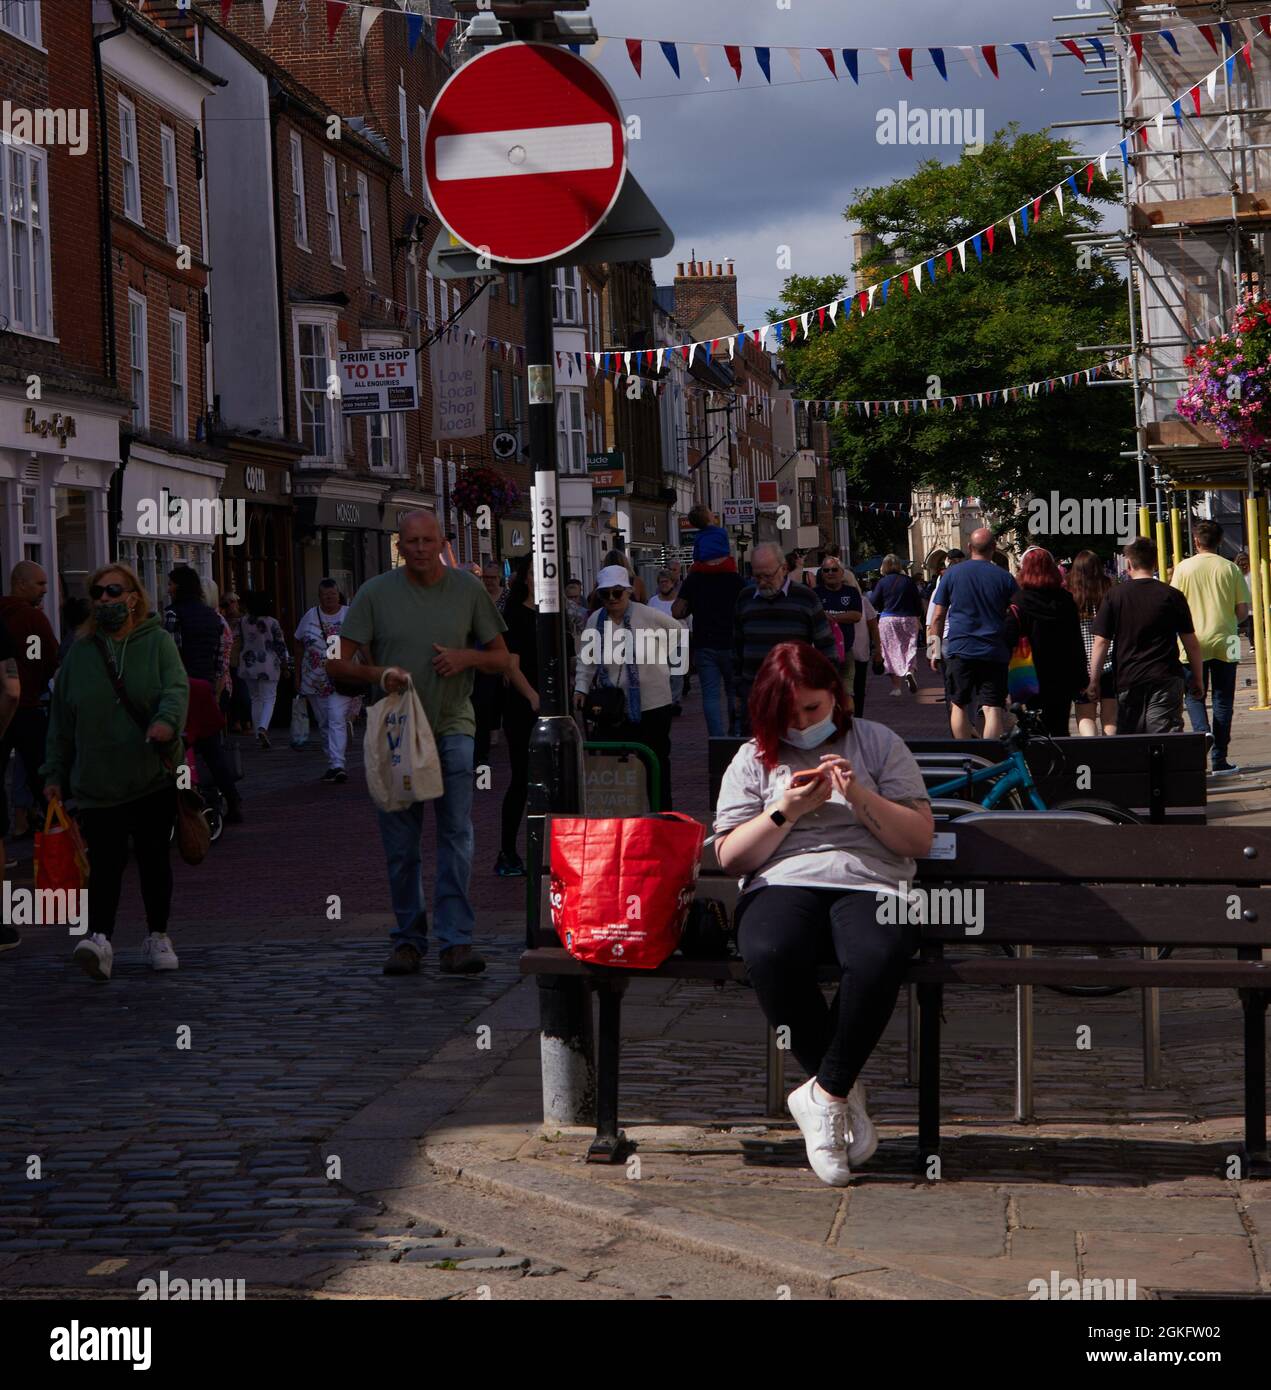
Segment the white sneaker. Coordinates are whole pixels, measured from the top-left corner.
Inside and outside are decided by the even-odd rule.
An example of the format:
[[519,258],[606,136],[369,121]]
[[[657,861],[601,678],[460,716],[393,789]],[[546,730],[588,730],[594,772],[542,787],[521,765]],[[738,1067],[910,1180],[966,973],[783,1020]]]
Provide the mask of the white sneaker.
[[847,1101],[850,1134],[849,1138],[848,1159],[853,1168],[863,1164],[874,1154],[878,1145],[878,1136],[874,1125],[865,1108],[865,1091],[862,1083],[858,1080],[849,1093]]
[[73,962],[81,967],[90,978],[103,982],[110,979],[113,965],[113,950],[109,939],[99,933],[95,933],[82,940],[76,947],[72,956]]
[[168,933],[148,933],[142,948],[143,960],[153,969],[159,971],[177,970],[179,963]]
[[901,698],[903,693],[901,689],[893,689],[889,692],[889,696],[893,698]]
[[804,1137],[809,1163],[818,1177],[831,1186],[846,1186],[851,1178],[847,1136],[848,1103],[823,1104],[814,1097],[814,1077],[790,1094],[787,1099],[788,1108],[798,1123]]

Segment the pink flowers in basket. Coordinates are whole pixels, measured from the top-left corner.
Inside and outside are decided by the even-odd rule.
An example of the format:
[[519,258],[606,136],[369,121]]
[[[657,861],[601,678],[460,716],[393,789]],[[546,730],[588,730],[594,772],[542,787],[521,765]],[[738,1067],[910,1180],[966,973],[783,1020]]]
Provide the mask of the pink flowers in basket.
[[1176,408],[1181,419],[1215,429],[1225,449],[1234,446],[1249,452],[1261,451],[1267,444],[1271,430],[1271,416],[1268,412],[1268,373],[1271,368],[1271,302],[1251,294],[1242,299],[1233,316],[1232,330],[1213,338],[1182,359],[1190,377]]

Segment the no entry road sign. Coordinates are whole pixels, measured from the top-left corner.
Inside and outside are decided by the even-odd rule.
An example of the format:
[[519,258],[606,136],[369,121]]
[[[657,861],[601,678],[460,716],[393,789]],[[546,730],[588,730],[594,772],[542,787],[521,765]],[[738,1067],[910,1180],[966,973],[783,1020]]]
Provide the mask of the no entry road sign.
[[627,169],[621,109],[608,85],[593,67],[567,50],[539,43],[516,42],[494,46],[458,69],[441,89],[430,113],[425,136],[424,174],[430,199],[440,219],[455,238],[499,263],[526,264],[555,259],[588,239],[616,203]]

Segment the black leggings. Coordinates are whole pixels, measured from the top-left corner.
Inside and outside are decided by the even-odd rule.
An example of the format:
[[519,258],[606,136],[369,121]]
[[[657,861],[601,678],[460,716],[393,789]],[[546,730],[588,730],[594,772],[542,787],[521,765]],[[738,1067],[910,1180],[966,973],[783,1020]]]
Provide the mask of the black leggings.
[[536,718],[528,704],[518,697],[514,697],[518,705],[524,705],[524,714],[509,707],[505,712],[503,725],[509,760],[511,778],[501,807],[501,849],[507,856],[516,856],[518,837],[526,806],[528,786],[528,743]]
[[[790,1047],[801,1065],[829,1094],[845,1098],[878,1042],[894,1009],[908,960],[919,944],[917,926],[879,923],[879,905],[875,892],[771,886],[743,895],[737,909],[739,946],[764,1013],[772,1027],[790,1027]],[[837,959],[842,981],[832,1005],[827,1005],[816,980],[816,966]]]
[[853,677],[853,712],[856,717],[863,717],[865,704],[866,686],[870,664],[868,659],[862,659],[858,658],[855,662]]
[[91,871],[88,882],[88,931],[112,938],[131,838],[138,864],[140,887],[149,932],[167,932],[173,885],[170,857],[170,840],[176,816],[175,782],[157,792],[116,807],[82,809],[77,813],[86,843]]

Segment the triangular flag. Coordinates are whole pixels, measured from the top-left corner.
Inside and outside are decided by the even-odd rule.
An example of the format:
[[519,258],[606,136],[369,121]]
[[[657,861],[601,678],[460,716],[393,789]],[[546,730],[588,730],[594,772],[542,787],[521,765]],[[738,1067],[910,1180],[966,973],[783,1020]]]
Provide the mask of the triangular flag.
[[277,6],[278,0],[262,0],[262,4],[264,21],[264,29],[267,34],[273,22]]
[[977,77],[981,77],[982,75],[977,54],[974,46],[968,45],[960,45],[959,50],[965,57],[973,73]]
[[1099,158],[1099,163],[1100,173],[1102,177],[1107,178],[1107,167],[1108,153],[1106,150]]
[[788,56],[797,76],[801,78],[801,55],[799,49],[787,47],[786,50]]
[[1198,117],[1201,113],[1200,87],[1198,83],[1188,90],[1193,102],[1194,112]]
[[914,286],[920,294],[922,290],[922,275],[923,265],[920,261],[912,270]]
[[712,355],[715,343],[715,340],[702,343],[706,362],[709,366],[712,360]]
[[985,233],[990,254],[994,253],[995,247],[995,225],[991,224],[985,229]]
[[731,336],[726,340],[728,355],[731,362],[734,358],[734,350],[736,345],[740,345],[741,339],[741,334],[736,338]]
[[677,50],[675,42],[659,41],[659,45],[674,73],[677,79],[681,77]]
[[877,289],[877,285],[870,285],[868,293],[868,298],[869,306],[872,310],[875,294]]
[[1043,40],[1035,42],[1032,46],[1034,53],[1041,58],[1048,76],[1053,74],[1053,55],[1050,42]]
[[328,45],[334,40],[336,31],[348,6],[347,0],[327,0],[326,7],[326,12],[328,39]]
[[1032,218],[1035,223],[1040,217],[1041,201],[1043,200],[1039,197],[1034,200],[1032,210]]
[[708,53],[706,44],[693,44],[692,50],[704,80],[710,82]]
[[1087,182],[1087,193],[1091,192],[1094,176],[1094,162],[1087,164],[1085,171]]
[[1100,39],[1092,36],[1088,40],[1100,58],[1102,65],[1106,67],[1108,64],[1107,53],[1104,45]]
[[1076,40],[1069,38],[1059,40],[1063,47],[1076,56],[1084,67],[1086,60],[1084,52],[1080,47]]
[[892,63],[891,50],[884,48],[876,48],[873,50],[880,66],[885,73],[890,77],[892,70]]
[[1162,29],[1158,31],[1158,36],[1168,44],[1176,56],[1181,56],[1176,40],[1171,30],[1167,29]]
[[1128,144],[1128,140],[1124,139],[1119,142],[1123,164],[1127,170],[1129,166]]
[[1203,24],[1197,24],[1195,27],[1207,41],[1216,54],[1218,51],[1218,46],[1211,26]]
[[823,330],[824,328],[826,312],[826,306],[820,306],[817,311],[818,317],[818,327]]
[[409,11],[406,16],[407,26],[408,48],[409,52],[413,52],[422,32],[424,23],[423,16]]
[[771,84],[771,69],[770,48],[755,46],[754,51],[756,60],[767,82]]
[[[935,283],[935,257],[930,257],[925,264],[931,281]],[[921,276],[919,276],[919,288],[921,288]]]
[[948,81],[948,76],[944,49],[939,47],[933,47],[928,49],[936,68],[943,80]]
[[740,47],[735,45],[724,45],[727,60],[734,71],[738,81],[741,81],[742,71],[742,65]]
[[958,245],[957,250],[960,262],[961,269],[965,272],[966,266],[966,242],[964,241]]
[[910,271],[905,271],[901,277],[902,289],[907,298],[909,293],[910,285]]
[[833,50],[829,48],[819,48],[817,51],[823,58],[832,75],[837,79],[838,76],[836,68]]
[[689,344],[688,361],[691,368],[697,350],[700,344],[696,343]]
[[[1013,217],[1008,220],[1008,226],[1011,233],[1013,243],[1017,244],[1018,240],[1015,220]],[[1026,222],[1027,212],[1026,208],[1019,210],[1019,214],[1026,233],[1027,230]]]
[[971,238],[973,247],[977,258],[977,262],[982,263],[983,259],[981,234],[977,233]]
[[1172,109],[1177,123],[1181,129],[1183,120],[1181,108],[1181,100],[1175,99],[1172,104]]
[[953,266],[953,250],[945,250],[945,256],[946,270],[948,274],[952,274]]
[[1163,135],[1164,108],[1156,113],[1155,119],[1158,135]]
[[1075,174],[1068,174],[1066,181],[1070,187],[1074,198],[1080,197],[1079,192],[1076,182]]
[[1000,78],[997,60],[996,45],[986,45],[981,47],[981,51],[985,59],[987,65],[995,78]]
[[898,56],[903,71],[907,79],[913,81],[912,61],[913,48],[902,47],[898,49]]
[[1212,102],[1215,98],[1216,94],[1217,77],[1218,69],[1213,69],[1208,75],[1206,81],[1207,91]]
[[665,348],[659,348],[656,352],[656,368],[659,373],[663,370],[663,366],[665,353]]
[[1234,70],[1236,58],[1235,53],[1225,61],[1226,75],[1226,80],[1229,86],[1234,80]]
[[1141,63],[1143,56],[1143,45],[1144,37],[1142,33],[1132,33],[1129,37],[1129,41],[1136,61]]
[[435,28],[434,41],[436,49],[439,53],[443,53],[458,20],[438,18],[435,22]]
[[850,303],[850,301],[844,301],[834,300],[828,307],[828,312],[832,323],[836,322],[841,301]]
[[368,33],[381,14],[381,8],[368,5],[364,5],[360,16],[359,37],[359,46],[364,47]]
[[854,82],[859,85],[859,74],[858,65],[859,61],[858,50],[854,49],[844,48],[842,54],[845,67]]
[[1063,205],[1063,198],[1062,183],[1055,186],[1054,191],[1062,215],[1064,210]]
[[1220,22],[1217,27],[1228,50],[1232,49],[1233,45],[1233,36],[1232,27],[1229,22]]
[[1251,43],[1247,42],[1239,49],[1239,54],[1244,60],[1248,69],[1252,72]]
[[1026,43],[1014,43],[1010,45],[1018,51],[1027,63],[1030,69],[1036,70],[1035,64]]
[[643,41],[638,38],[626,38],[625,43],[629,58],[638,78],[642,76],[642,59]]

